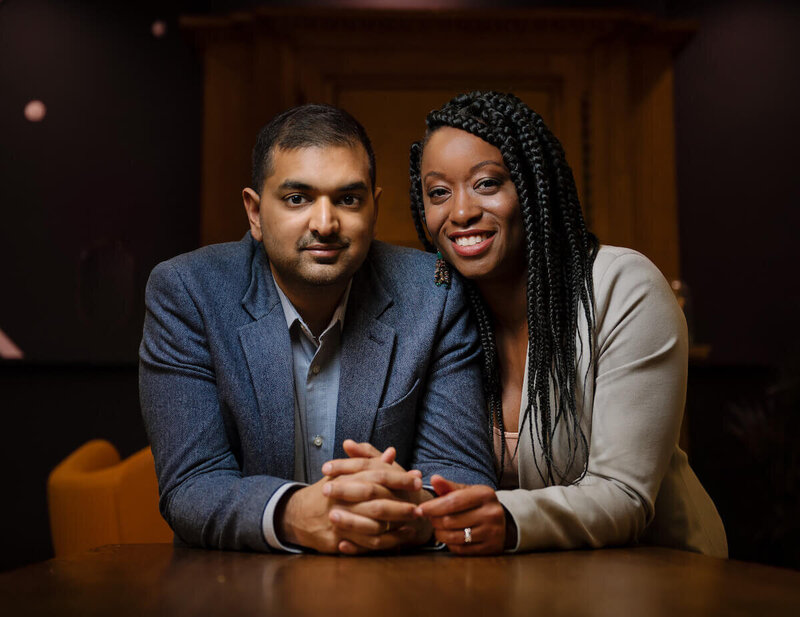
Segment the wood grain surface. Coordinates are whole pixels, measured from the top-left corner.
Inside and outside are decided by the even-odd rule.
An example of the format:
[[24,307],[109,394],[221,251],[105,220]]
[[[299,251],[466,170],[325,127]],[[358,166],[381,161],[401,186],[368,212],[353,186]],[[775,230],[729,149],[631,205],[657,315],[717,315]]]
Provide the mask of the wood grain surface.
[[55,559],[0,575],[0,606],[4,615],[257,615],[324,616],[330,615],[400,617],[415,615],[571,616],[740,615],[800,615],[800,572],[658,548],[645,547],[471,558],[435,553],[350,558],[333,556],[260,554],[183,549],[164,544],[107,546],[74,557]]

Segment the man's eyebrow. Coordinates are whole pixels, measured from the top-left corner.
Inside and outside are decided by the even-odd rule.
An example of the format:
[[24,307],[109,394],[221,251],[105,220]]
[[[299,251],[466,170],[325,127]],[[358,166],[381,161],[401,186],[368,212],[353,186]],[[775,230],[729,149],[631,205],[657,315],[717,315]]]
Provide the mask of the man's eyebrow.
[[278,188],[282,190],[290,190],[311,191],[315,188],[308,184],[302,182],[288,179],[281,183]]
[[337,189],[338,192],[359,191],[367,191],[368,189],[367,185],[362,181],[356,181],[343,186],[342,186]]

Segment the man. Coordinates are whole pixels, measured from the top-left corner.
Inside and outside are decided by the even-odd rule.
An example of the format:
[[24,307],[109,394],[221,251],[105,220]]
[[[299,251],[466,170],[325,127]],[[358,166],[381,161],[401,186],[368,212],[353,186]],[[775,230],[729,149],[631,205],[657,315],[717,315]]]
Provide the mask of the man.
[[[449,289],[433,285],[434,261],[426,254],[373,241],[380,189],[375,186],[374,154],[363,127],[344,111],[325,105],[306,105],[282,113],[261,130],[253,152],[253,185],[242,192],[251,230],[240,242],[209,246],[162,263],[152,272],[146,291],[147,311],[140,353],[140,400],[159,478],[161,511],[180,541],[196,546],[257,550],[310,548],[325,552],[359,552],[425,542],[430,536],[430,526],[414,519],[414,506],[429,497],[411,466],[427,478],[435,472],[465,483],[493,484],[480,381],[477,341],[457,282]],[[322,465],[330,459],[365,453],[364,449],[346,438],[387,450],[383,457],[363,458],[358,471],[333,478],[323,476]]]

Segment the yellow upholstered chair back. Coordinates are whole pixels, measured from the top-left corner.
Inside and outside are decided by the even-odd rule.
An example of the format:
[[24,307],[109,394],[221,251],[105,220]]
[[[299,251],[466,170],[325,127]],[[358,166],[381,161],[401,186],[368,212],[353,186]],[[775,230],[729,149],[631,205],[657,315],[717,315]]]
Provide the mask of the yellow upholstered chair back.
[[148,446],[122,461],[113,445],[104,440],[93,440],[83,445],[61,462],[51,473],[48,480],[48,497],[51,533],[56,556],[63,556],[107,544],[172,542],[173,533],[160,514],[158,507],[158,489],[152,453]]

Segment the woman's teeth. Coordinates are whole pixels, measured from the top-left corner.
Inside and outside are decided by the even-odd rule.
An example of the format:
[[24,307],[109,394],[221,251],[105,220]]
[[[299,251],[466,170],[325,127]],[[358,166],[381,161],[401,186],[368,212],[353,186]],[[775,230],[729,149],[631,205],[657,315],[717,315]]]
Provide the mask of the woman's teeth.
[[481,242],[487,239],[488,235],[472,235],[470,236],[463,236],[455,238],[455,243],[459,246],[472,246]]

